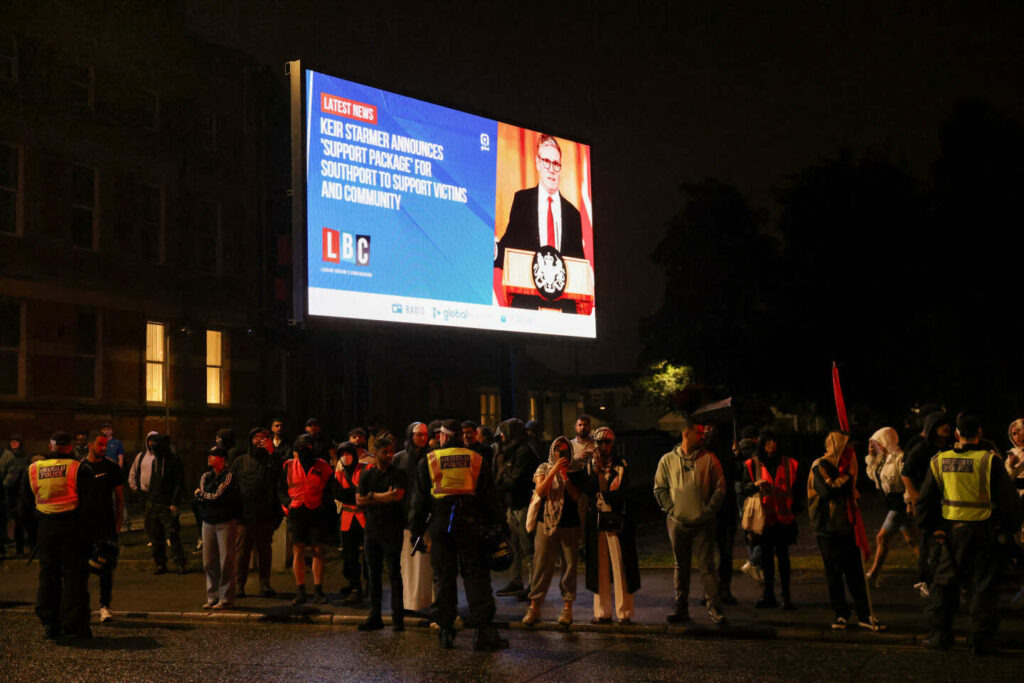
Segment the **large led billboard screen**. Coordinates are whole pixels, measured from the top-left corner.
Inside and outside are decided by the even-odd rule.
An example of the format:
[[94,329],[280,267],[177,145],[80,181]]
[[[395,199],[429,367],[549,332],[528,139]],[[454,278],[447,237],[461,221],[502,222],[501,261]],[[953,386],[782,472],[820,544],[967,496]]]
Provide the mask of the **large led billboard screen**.
[[301,70],[304,148],[306,289],[308,315],[595,338],[594,259],[589,146],[326,75],[312,70]]

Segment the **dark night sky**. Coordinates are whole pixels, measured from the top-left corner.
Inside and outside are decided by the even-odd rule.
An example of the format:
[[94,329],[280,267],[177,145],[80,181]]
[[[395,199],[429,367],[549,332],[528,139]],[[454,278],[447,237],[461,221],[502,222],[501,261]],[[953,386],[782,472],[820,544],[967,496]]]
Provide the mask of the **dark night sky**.
[[[1024,110],[1024,10],[1019,3],[908,3],[912,10],[891,2],[679,3],[637,3],[631,8],[600,9],[607,3],[530,10],[512,3],[434,7],[432,3],[335,3],[315,0],[189,2],[189,27],[211,40],[244,50],[278,70],[288,59],[301,58],[332,74],[592,143],[600,342],[580,346],[583,373],[632,370],[639,347],[636,322],[660,307],[665,283],[648,258],[671,216],[681,208],[678,185],[711,176],[736,185],[756,203],[772,210],[772,189],[792,173],[840,149],[882,148],[921,177],[936,156],[938,127],[955,100],[979,97],[1020,118]],[[574,345],[560,340],[530,350],[561,369],[571,371]]]

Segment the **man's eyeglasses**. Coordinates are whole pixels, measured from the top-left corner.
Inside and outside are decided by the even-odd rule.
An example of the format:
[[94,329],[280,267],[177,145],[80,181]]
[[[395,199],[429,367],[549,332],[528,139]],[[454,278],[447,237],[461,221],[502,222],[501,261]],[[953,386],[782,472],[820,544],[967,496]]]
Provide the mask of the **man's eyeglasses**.
[[615,440],[611,439],[600,439],[595,442],[599,445],[602,445],[613,444]]
[[538,159],[545,170],[553,170],[559,172],[562,166],[559,160],[551,159],[547,159],[542,157],[538,157]]

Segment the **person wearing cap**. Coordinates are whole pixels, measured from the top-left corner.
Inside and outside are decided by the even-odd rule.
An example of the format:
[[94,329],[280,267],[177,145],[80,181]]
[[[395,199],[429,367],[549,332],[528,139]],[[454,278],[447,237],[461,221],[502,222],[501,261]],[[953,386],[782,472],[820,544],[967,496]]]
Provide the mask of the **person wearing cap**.
[[90,494],[93,480],[91,470],[72,458],[73,440],[68,432],[57,432],[51,437],[52,451],[49,458],[32,463],[28,469],[25,494],[35,499],[35,516],[38,520],[37,545],[40,566],[36,613],[44,627],[44,637],[50,641],[64,636],[91,638],[87,564],[90,536],[85,531],[81,514],[82,503]]
[[277,593],[270,587],[273,536],[283,516],[276,496],[283,466],[275,451],[270,430],[264,427],[255,427],[249,431],[247,452],[240,455],[230,465],[231,472],[238,484],[243,503],[242,515],[239,520],[237,540],[236,597],[246,598],[245,588],[252,556],[256,555],[259,578],[259,597],[273,597]]
[[387,563],[390,581],[392,626],[394,631],[404,631],[404,593],[400,557],[403,541],[404,521],[402,501],[408,488],[405,470],[394,466],[394,443],[390,433],[376,436],[374,447],[376,466],[367,469],[361,478],[355,498],[357,505],[364,509],[366,521],[364,543],[364,550],[369,577],[368,584],[370,604],[370,613],[359,629],[365,631],[382,629],[382,566]]
[[[89,449],[87,457],[80,462],[92,472],[93,485],[89,496],[84,499],[84,522],[90,534],[90,545],[105,540],[117,543],[118,535],[124,516],[124,475],[121,469],[106,457],[107,439],[103,434],[96,434],[88,441]],[[100,601],[100,621],[105,623],[112,619],[110,608],[112,600],[113,569],[99,573]]]
[[369,437],[366,429],[358,426],[351,429],[348,434],[348,441],[356,446],[359,462],[368,462],[373,460],[373,456],[368,450],[367,446]]
[[203,609],[222,610],[233,605],[236,595],[236,555],[238,522],[243,510],[242,499],[237,480],[226,466],[228,450],[218,444],[209,450],[207,460],[209,469],[202,474],[198,487],[194,492],[202,522],[204,568],[206,576],[206,591],[207,599]]
[[951,449],[943,450],[933,457],[916,501],[917,521],[922,531],[930,535],[939,550],[932,584],[931,601],[925,611],[932,631],[923,643],[926,647],[945,650],[953,645],[953,620],[957,612],[962,589],[970,596],[969,643],[973,654],[988,654],[994,650],[993,642],[998,629],[998,594],[1003,554],[998,545],[1013,542],[1011,538],[1022,522],[1020,502],[1000,456],[982,445],[982,429],[977,419],[970,415],[959,418],[956,431],[958,444]]
[[307,433],[297,438],[293,445],[294,457],[284,463],[279,493],[282,508],[288,518],[288,527],[293,537],[293,559],[292,568],[297,587],[297,594],[293,601],[294,606],[308,602],[305,586],[306,580],[305,549],[310,545],[313,553],[314,603],[325,604],[327,600],[322,588],[324,569],[323,542],[331,534],[324,499],[333,474],[329,464],[314,455],[314,439]]
[[688,600],[692,558],[695,550],[697,563],[702,575],[708,616],[713,624],[724,624],[726,620],[722,610],[718,579],[715,565],[716,515],[725,498],[725,480],[719,463],[713,454],[703,448],[704,430],[703,425],[684,415],[682,419],[681,443],[659,460],[654,480],[654,495],[660,507],[667,517],[668,531],[675,561],[674,581],[675,585],[674,609],[666,618],[669,623],[689,622]]
[[357,504],[356,494],[364,474],[373,467],[370,463],[360,460],[358,446],[352,442],[344,442],[337,447],[338,462],[334,473],[336,484],[334,489],[338,512],[340,517],[339,526],[342,545],[343,575],[347,582],[347,586],[338,592],[344,597],[343,604],[353,606],[363,604],[363,576],[367,573],[364,561],[364,532],[366,525],[365,510]]
[[13,539],[17,556],[25,556],[25,544],[28,537],[28,520],[24,519],[21,510],[24,506],[20,504],[23,493],[23,476],[30,464],[30,457],[23,447],[23,439],[21,434],[12,434],[7,447],[0,456],[0,479],[5,493],[7,514],[5,524],[0,530],[4,543],[9,538]]
[[594,615],[592,624],[611,624],[613,613],[613,584],[614,588],[614,614],[622,625],[631,624],[634,613],[633,595],[642,587],[636,541],[636,528],[631,505],[627,499],[629,484],[628,466],[625,460],[613,452],[615,440],[614,430],[602,425],[593,434],[598,450],[596,456],[586,462],[584,490],[588,495],[588,512],[585,526],[586,572],[586,588],[594,593],[593,605]]
[[428,453],[418,466],[410,524],[412,536],[421,540],[428,531],[436,599],[435,621],[439,626],[439,644],[442,649],[453,649],[455,634],[454,628],[458,595],[456,581],[461,572],[469,607],[469,618],[465,623],[476,628],[474,649],[492,651],[508,646],[508,641],[501,638],[493,624],[495,605],[491,587],[490,572],[483,555],[482,540],[488,526],[503,523],[490,467],[481,454],[461,446],[461,423],[456,420],[445,420],[439,431],[439,448]]
[[123,469],[124,469],[126,456],[124,446],[121,440],[114,437],[114,430],[112,424],[108,422],[102,425],[101,429],[101,433],[107,437],[107,450],[106,457]]
[[334,460],[333,449],[333,445],[329,439],[323,434],[321,425],[316,417],[310,417],[305,424],[305,432],[309,439],[312,446],[314,458],[321,459],[330,464]]

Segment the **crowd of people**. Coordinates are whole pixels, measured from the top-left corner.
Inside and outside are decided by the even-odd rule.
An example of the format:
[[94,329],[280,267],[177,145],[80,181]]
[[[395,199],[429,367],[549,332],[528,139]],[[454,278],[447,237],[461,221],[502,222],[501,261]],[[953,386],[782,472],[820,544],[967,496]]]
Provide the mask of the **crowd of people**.
[[[5,534],[19,556],[34,546],[41,562],[37,610],[47,638],[89,635],[88,567],[100,575],[100,621],[109,621],[118,533],[125,528],[125,484],[143,503],[145,526],[157,575],[168,572],[168,549],[179,573],[188,572],[179,519],[183,504],[191,503],[199,529],[206,583],[205,610],[225,610],[245,597],[250,565],[256,563],[259,597],[276,597],[271,584],[272,536],[285,519],[296,592],[291,604],[326,603],[324,549],[338,545],[342,556],[341,604],[369,608],[360,630],[383,629],[383,575],[387,567],[392,629],[403,631],[407,613],[429,616],[438,630],[441,648],[454,647],[458,574],[463,577],[476,649],[495,650],[508,645],[493,626],[496,593],[526,602],[523,624],[538,624],[557,565],[561,608],[556,623],[573,624],[581,550],[587,558],[584,585],[593,593],[592,624],[633,623],[635,595],[641,586],[630,466],[615,447],[616,432],[580,414],[572,437],[558,436],[545,448],[538,423],[507,419],[493,432],[470,421],[412,422],[402,443],[388,431],[354,427],[343,441],[326,438],[316,417],[294,441],[285,437],[283,419],[250,430],[245,443],[236,446],[233,430],[220,430],[206,454],[207,468],[193,487],[185,483],[185,469],[167,435],[149,432],[144,449],[129,463],[109,424],[93,435],[54,433],[49,454],[28,457],[17,434],[0,457]],[[1001,566],[1020,555],[1021,521],[1019,490],[1024,490],[1024,419],[1009,426],[1010,449],[1005,459],[970,414],[953,420],[937,409],[924,417],[921,433],[902,450],[896,429],[884,426],[869,438],[864,473],[882,494],[887,511],[871,562],[858,504],[860,467],[848,433],[832,432],[803,480],[798,462],[782,451],[780,439],[769,429],[746,428],[729,448],[716,428],[684,415],[680,443],[659,460],[653,482],[654,499],[664,514],[675,565],[670,623],[690,622],[690,573],[694,558],[703,583],[703,603],[711,624],[726,624],[725,606],[737,604],[731,590],[735,534],[742,529],[748,555],[742,569],[764,585],[755,608],[794,610],[789,549],[797,540],[797,517],[805,508],[822,557],[835,628],[886,629],[871,605],[869,584],[879,582],[892,539],[899,530],[918,555],[917,590],[929,600],[930,647],[950,648],[953,618],[963,589],[970,595],[970,641],[975,652],[989,651],[998,626],[996,606]],[[493,592],[490,579],[495,547],[511,548],[509,584]]]

